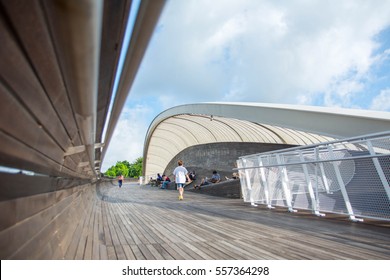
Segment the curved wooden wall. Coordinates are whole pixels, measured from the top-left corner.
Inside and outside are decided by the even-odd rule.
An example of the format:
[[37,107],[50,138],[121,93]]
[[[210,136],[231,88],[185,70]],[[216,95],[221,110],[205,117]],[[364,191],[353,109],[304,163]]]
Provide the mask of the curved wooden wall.
[[[96,195],[96,184],[100,179],[100,166],[123,105],[165,2],[164,0],[141,0],[139,6],[134,6],[132,0],[0,0],[0,215],[0,259],[48,259],[75,258],[74,243],[83,236],[84,224],[99,200]],[[128,44],[124,40],[131,9],[135,9],[134,27]],[[128,50],[122,72],[117,73],[122,46]],[[114,81],[119,78],[119,89],[113,94]]]

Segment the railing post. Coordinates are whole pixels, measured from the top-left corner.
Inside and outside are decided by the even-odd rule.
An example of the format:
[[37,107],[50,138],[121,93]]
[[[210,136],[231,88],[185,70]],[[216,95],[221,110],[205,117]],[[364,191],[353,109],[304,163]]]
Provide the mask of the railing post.
[[291,192],[288,186],[288,181],[289,181],[286,167],[281,165],[283,164],[279,154],[276,154],[277,162],[279,166],[279,170],[282,176],[282,184],[284,193],[286,198],[286,202],[288,207],[288,211],[291,212],[297,212],[297,210],[294,210],[292,206],[292,197]]
[[327,177],[326,176],[323,163],[321,162],[319,163],[321,174],[322,180],[326,190],[327,195],[328,194],[332,194],[332,192],[330,190]]
[[372,143],[370,140],[367,140],[367,146],[370,153],[370,155],[372,155],[373,156],[372,160],[382,183],[386,193],[389,201],[390,201],[390,187],[383,170],[381,166],[377,157],[374,157],[376,154],[373,148]]
[[255,201],[253,197],[252,186],[250,180],[249,172],[247,168],[247,163],[245,158],[242,159],[244,169],[245,171],[245,176],[247,187],[249,193],[250,203],[251,201],[251,206],[257,206],[257,204],[255,204]]
[[309,174],[308,170],[307,165],[305,162],[305,160],[302,153],[302,150],[299,150],[299,154],[303,171],[304,173],[307,184],[307,186],[311,200],[312,206],[312,210],[315,215],[320,216],[324,216],[324,214],[321,214],[318,209],[317,206],[317,200],[314,193],[311,180]]
[[[320,208],[320,204],[319,187],[319,179],[318,170],[319,154],[319,150],[318,146],[314,148],[316,162],[315,165],[315,170],[316,186],[316,190],[317,206],[318,211]],[[325,216],[325,214],[321,213],[320,212],[320,216]],[[328,190],[327,191],[328,193]]]
[[323,162],[321,162],[321,156],[320,151],[318,147],[316,147],[316,161],[317,161],[320,168],[321,177],[327,194],[331,194],[332,192],[330,190],[328,180],[326,176],[326,175]]
[[[362,219],[358,219],[355,217],[353,209],[347,192],[339,169],[335,161],[332,161],[332,165],[333,165],[337,180],[341,190],[344,201],[351,221],[362,221]],[[332,146],[330,144],[328,147],[329,154],[331,159],[335,159]]]
[[271,209],[274,208],[271,204],[271,199],[269,193],[269,187],[266,176],[265,175],[265,168],[262,166],[264,165],[262,159],[260,155],[258,158],[258,160],[260,168],[260,173],[263,189],[264,187],[264,191],[267,204],[267,208]]

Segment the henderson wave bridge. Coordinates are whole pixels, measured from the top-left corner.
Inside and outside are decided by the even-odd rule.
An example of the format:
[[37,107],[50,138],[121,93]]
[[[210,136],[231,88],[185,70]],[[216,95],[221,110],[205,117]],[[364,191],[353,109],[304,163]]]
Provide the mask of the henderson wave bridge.
[[[0,101],[1,106],[0,149],[0,259],[186,259],[390,259],[390,113],[313,107],[244,103],[203,103],[178,106],[163,112],[151,123],[145,139],[143,176],[139,182],[127,181],[119,189],[116,182],[101,177],[101,165],[121,111],[165,2],[161,0],[142,0],[135,11],[135,19],[122,71],[117,72],[128,19],[134,8],[131,0],[100,1],[96,0],[0,0]],[[239,173],[239,179],[225,181],[195,191],[190,185],[183,201],[178,201],[176,191],[153,188],[148,181],[159,173],[171,174],[179,158],[184,160],[186,167],[198,171],[198,175],[208,175],[215,168],[226,178],[234,172]]]

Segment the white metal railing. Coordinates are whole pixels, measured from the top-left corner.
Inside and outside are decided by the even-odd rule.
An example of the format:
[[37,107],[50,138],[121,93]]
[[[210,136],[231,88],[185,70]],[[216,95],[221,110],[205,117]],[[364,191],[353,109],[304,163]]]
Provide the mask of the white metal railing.
[[240,174],[241,189],[244,201],[249,202],[253,205],[264,204],[271,208],[278,206],[287,207],[290,212],[299,209],[311,210],[315,215],[325,215],[324,212],[348,215],[351,220],[358,221],[367,218],[390,221],[390,131],[387,132],[329,142],[274,151],[240,157],[237,161],[237,169]]

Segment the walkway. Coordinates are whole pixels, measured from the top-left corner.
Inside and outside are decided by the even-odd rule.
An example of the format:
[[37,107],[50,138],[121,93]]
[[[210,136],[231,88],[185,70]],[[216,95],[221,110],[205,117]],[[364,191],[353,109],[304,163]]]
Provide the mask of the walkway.
[[350,222],[344,219],[327,217],[323,218],[316,217],[309,213],[286,213],[286,209],[268,210],[260,206],[256,208],[250,206],[239,199],[228,199],[186,192],[184,201],[178,201],[176,190],[161,190],[154,187],[125,183],[121,189],[110,183],[106,183],[98,188],[98,192],[101,197],[78,227],[78,232],[70,245],[66,256],[70,259],[145,259],[149,260],[178,259],[296,259],[390,259],[390,225],[363,224]]

